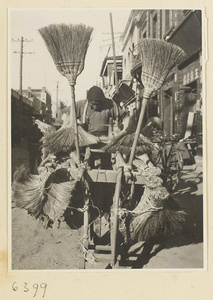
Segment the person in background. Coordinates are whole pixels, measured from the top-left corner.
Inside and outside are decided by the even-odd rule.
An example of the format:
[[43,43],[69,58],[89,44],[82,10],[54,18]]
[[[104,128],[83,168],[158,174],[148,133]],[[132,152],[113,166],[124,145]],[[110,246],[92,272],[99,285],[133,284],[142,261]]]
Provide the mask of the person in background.
[[21,134],[20,130],[17,126],[13,126],[12,131],[12,147],[16,146],[20,146],[21,140]]
[[33,174],[38,174],[36,166],[39,166],[41,162],[41,143],[40,139],[41,139],[43,135],[42,133],[35,122],[36,118],[35,116],[32,116],[32,123],[28,130],[27,138],[29,155],[29,163],[30,173]]

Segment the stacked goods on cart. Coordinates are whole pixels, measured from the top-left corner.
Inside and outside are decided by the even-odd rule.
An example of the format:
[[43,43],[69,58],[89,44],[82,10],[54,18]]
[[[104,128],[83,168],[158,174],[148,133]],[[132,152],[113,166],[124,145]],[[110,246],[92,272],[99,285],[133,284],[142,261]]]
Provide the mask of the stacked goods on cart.
[[[76,158],[74,152],[68,157],[61,154],[50,155],[43,160],[42,161],[38,169],[38,175],[33,175],[29,173],[29,170],[22,166],[14,173],[14,181],[12,187],[12,196],[16,205],[16,207],[25,209],[30,214],[37,219],[38,218],[42,221],[45,227],[52,226],[54,222],[57,225],[72,200],[72,194],[74,193],[76,185],[76,179],[70,177],[68,169],[77,169],[76,162]],[[65,156],[66,158],[65,163],[62,161]]]
[[[92,30],[81,25],[77,26],[67,26],[63,25],[45,27],[40,31],[54,60],[57,68],[62,75],[66,76],[70,84],[72,97],[70,119],[59,130],[45,134],[43,138],[43,159],[38,171],[39,175],[29,175],[25,169],[18,170],[14,178],[13,193],[17,207],[26,209],[31,215],[44,221],[46,227],[59,222],[66,210],[71,204],[74,197],[85,189],[86,183],[78,184],[87,167],[87,162],[82,161],[81,149],[97,143],[97,139],[84,131],[77,122],[76,117],[74,88],[77,76],[82,72],[84,65],[84,59]],[[156,165],[158,152],[157,145],[140,133],[147,101],[152,93],[161,87],[167,75],[183,54],[182,50],[178,47],[162,41],[150,39],[143,39],[140,45],[141,57],[143,69],[141,77],[144,87],[144,95],[139,119],[135,133],[124,130],[119,133],[102,150],[112,153],[119,152],[126,157],[126,162],[118,171],[117,182],[115,192],[117,201],[122,200],[121,193],[122,187],[128,184],[123,178],[122,168],[128,169],[130,173],[135,169],[146,178],[142,196],[137,201],[132,209],[127,209],[120,207],[112,212],[111,222],[114,222],[111,227],[119,225],[120,232],[124,238],[123,243],[132,244],[142,240],[153,239],[157,236],[172,234],[183,227],[185,215],[170,196],[163,184],[161,177],[161,169]],[[72,178],[73,170],[79,171],[79,176]],[[119,221],[112,217],[117,214],[118,209]],[[117,242],[113,241],[113,248]],[[65,34],[69,39],[63,38]],[[83,46],[85,51],[80,50]]]
[[133,164],[137,169],[145,178],[145,182],[143,194],[133,210],[129,211],[124,208],[120,210],[120,230],[123,236],[123,242],[131,245],[143,241],[155,241],[159,240],[163,237],[168,237],[182,230],[184,226],[186,214],[185,213],[174,200],[168,191],[163,185],[163,181],[161,177],[161,169],[153,165],[146,154],[143,155],[134,159]]

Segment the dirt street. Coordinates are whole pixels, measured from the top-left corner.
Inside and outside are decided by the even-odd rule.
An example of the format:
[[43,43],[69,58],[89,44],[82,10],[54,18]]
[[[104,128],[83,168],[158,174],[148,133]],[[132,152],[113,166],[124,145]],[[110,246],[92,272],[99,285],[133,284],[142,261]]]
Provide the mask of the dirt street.
[[[39,221],[30,216],[26,211],[15,207],[12,202],[12,210],[11,214],[12,226],[12,246],[11,250],[12,260],[12,269],[17,270],[80,269],[79,260],[79,256],[81,244],[79,231],[70,228],[67,223],[63,222],[59,228],[52,228],[44,229]],[[182,177],[177,190],[173,195],[174,198],[177,202],[188,215],[186,228],[182,234],[171,239],[160,246],[156,245],[150,254],[144,254],[143,258],[139,258],[132,268],[157,269],[161,269],[182,268],[186,269],[191,268],[203,268],[203,253],[203,184],[202,159],[196,165],[190,166],[185,166],[182,173]],[[20,146],[13,147],[12,152],[12,175],[18,166],[24,164],[28,167],[28,154],[25,141],[23,141]],[[94,262],[93,268],[100,268],[99,264]]]

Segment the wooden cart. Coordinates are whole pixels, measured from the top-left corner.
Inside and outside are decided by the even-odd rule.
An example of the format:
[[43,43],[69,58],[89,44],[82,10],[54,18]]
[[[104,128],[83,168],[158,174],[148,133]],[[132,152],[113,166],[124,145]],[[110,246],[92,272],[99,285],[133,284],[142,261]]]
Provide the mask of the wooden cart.
[[[80,264],[79,268],[83,269],[90,268],[88,269],[96,268],[94,269],[107,268],[113,268],[118,267],[121,257],[119,239],[119,210],[121,206],[121,191],[124,186],[133,184],[140,185],[144,185],[145,177],[138,172],[130,171],[126,168],[126,164],[122,156],[119,152],[115,153],[113,158],[112,169],[102,169],[101,166],[95,168],[91,168],[92,164],[94,167],[94,156],[99,156],[100,160],[104,160],[106,153],[98,149],[93,149],[87,148],[83,168],[78,172],[80,181],[81,179],[85,184],[85,194],[83,212],[83,225],[80,231],[80,242],[82,250],[80,257]],[[91,198],[90,187],[96,183],[100,183],[106,193],[106,186],[114,186],[114,195],[112,198],[109,227],[109,243],[104,244],[98,240],[94,230],[95,225],[97,228],[97,222],[100,221],[100,227],[101,225],[101,215],[95,219],[92,219],[91,214],[91,207],[95,207],[93,201]],[[99,211],[99,204],[97,200],[96,207]],[[72,176],[76,176],[74,173]]]

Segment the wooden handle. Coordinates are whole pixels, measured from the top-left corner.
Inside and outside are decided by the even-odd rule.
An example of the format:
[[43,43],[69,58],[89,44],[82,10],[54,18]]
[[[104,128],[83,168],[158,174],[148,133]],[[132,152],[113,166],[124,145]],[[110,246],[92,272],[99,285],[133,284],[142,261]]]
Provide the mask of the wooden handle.
[[138,121],[137,127],[136,129],[134,138],[133,143],[130,154],[129,161],[129,165],[132,166],[133,161],[137,144],[140,133],[143,120],[147,103],[148,99],[147,98],[143,98],[142,106],[141,109]]
[[71,117],[72,119],[71,113],[72,111],[73,116],[73,120],[71,119],[71,122],[72,120],[74,124],[75,136],[75,143],[77,155],[77,157],[79,161],[80,164],[81,162],[80,155],[79,142],[78,129],[77,120],[76,111],[75,94],[75,86],[73,85],[71,85],[71,102],[70,119]]

